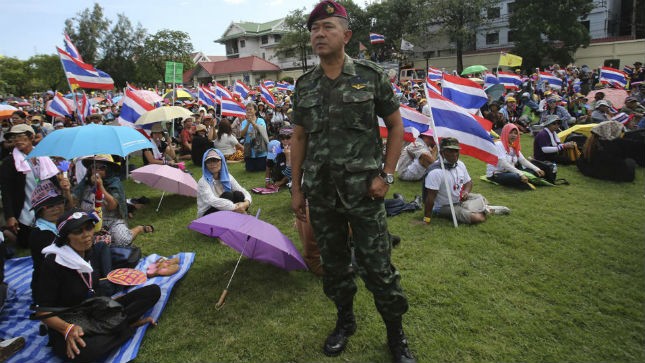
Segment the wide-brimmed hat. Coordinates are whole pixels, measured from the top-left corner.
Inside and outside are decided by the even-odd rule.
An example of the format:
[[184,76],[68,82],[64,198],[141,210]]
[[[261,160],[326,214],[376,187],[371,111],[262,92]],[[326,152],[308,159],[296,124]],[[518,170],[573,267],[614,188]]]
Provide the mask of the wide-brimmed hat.
[[198,132],[207,132],[207,130],[206,126],[202,124],[198,124],[195,129],[196,134]]
[[112,168],[117,169],[119,168],[119,164],[115,163],[114,159],[111,155],[107,154],[100,154],[92,157],[88,157],[83,159],[82,162],[83,166],[84,166],[89,169],[96,162],[102,162]]
[[607,101],[603,100],[598,100],[595,105],[595,109],[597,109],[601,106],[604,106],[611,107],[609,103]]
[[81,227],[90,221],[94,225],[99,221],[99,217],[94,213],[89,213],[85,211],[78,209],[73,209],[64,213],[58,220],[56,224],[59,238],[66,238],[70,232]]
[[31,197],[31,201],[32,209],[37,213],[42,207],[54,205],[61,203],[64,203],[65,199],[60,193],[58,188],[49,180],[42,180],[36,187],[32,193]]
[[17,135],[27,133],[35,134],[33,127],[29,125],[25,124],[20,124],[18,125],[12,126],[9,132],[5,133],[5,138],[8,139],[15,135]]
[[445,138],[441,139],[440,144],[440,150],[449,149],[460,150],[460,147],[459,142],[456,138],[450,137]]
[[548,126],[556,122],[561,123],[561,121],[562,121],[560,117],[556,115],[548,115],[545,120],[541,125],[545,127]]

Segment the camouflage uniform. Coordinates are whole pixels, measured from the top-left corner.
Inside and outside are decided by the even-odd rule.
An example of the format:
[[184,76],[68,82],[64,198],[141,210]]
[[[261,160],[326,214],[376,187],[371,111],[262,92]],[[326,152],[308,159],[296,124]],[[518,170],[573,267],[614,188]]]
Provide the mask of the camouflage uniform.
[[346,55],[341,75],[334,80],[327,79],[320,65],[301,76],[296,84],[293,122],[303,127],[307,136],[306,153],[303,164],[303,180],[302,189],[308,201],[313,231],[321,252],[324,271],[323,286],[325,294],[338,305],[345,305],[351,302],[357,290],[351,265],[351,255],[348,243],[348,223],[352,230],[356,259],[359,266],[359,272],[367,287],[374,295],[377,308],[385,320],[399,319],[409,306],[400,286],[400,275],[390,263],[391,247],[387,230],[385,207],[382,199],[373,200],[367,195],[372,179],[378,175],[383,161],[382,147],[377,116],[385,117],[398,110],[399,104],[395,98],[389,81],[381,69],[372,62],[352,59]]

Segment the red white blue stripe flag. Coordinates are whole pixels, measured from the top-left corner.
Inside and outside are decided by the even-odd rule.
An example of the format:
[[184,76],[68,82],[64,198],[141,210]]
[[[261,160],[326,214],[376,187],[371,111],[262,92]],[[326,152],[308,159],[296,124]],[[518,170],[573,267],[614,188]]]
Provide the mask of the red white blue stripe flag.
[[431,81],[435,82],[443,80],[442,79],[443,73],[444,72],[436,68],[430,67],[428,69],[428,73],[427,78]]
[[484,76],[484,87],[487,88],[489,87],[500,83],[498,79],[494,74],[490,73],[485,73]]
[[401,89],[396,83],[392,82],[391,81],[392,88],[394,93],[397,94],[402,94],[402,90]]
[[[418,138],[419,134],[429,129],[430,127],[430,119],[426,116],[420,113],[415,109],[405,105],[401,105],[399,109],[402,117],[404,129],[404,140],[408,142],[413,142]],[[388,131],[382,118],[378,118],[380,133],[381,138],[386,138],[388,134]]]
[[375,33],[369,33],[370,43],[373,44],[378,44],[385,43],[385,39],[383,35]]
[[217,103],[217,97],[216,93],[210,90],[210,89],[206,87],[200,86],[198,90],[198,103],[202,105],[211,106],[215,108]]
[[292,91],[294,90],[294,86],[289,83],[285,81],[283,82],[277,82],[276,85],[277,90],[281,92],[285,92],[290,90]]
[[68,117],[73,118],[73,112],[75,109],[73,100],[67,99],[60,93],[56,92],[53,99],[49,103],[46,108],[46,114],[53,117],[58,117],[63,118]]
[[95,89],[112,90],[114,87],[114,83],[111,77],[106,73],[93,67],[92,65],[82,62],[73,57],[68,53],[57,47],[58,52],[62,63],[65,74],[71,84],[75,84],[82,88]]
[[64,42],[65,48],[68,54],[72,57],[81,62],[84,62],[78,50],[72,42],[68,34],[64,34]]
[[260,86],[262,86],[262,85],[267,88],[274,88],[275,86],[275,82],[270,80],[266,80],[261,83]]
[[435,135],[440,138],[449,137],[454,137],[459,140],[461,147],[461,153],[474,157],[489,164],[496,165],[498,161],[497,150],[490,135],[482,125],[480,120],[463,108],[440,95],[430,92],[426,92],[426,97],[430,109],[431,117],[430,119],[434,124]]
[[83,91],[83,96],[79,99],[77,100],[78,102],[77,112],[79,117],[80,118],[82,123],[84,124],[86,119],[91,113],[91,109],[89,100],[86,93],[84,92]]
[[120,125],[122,125],[134,127],[134,123],[146,112],[154,109],[156,107],[139,97],[130,87],[126,87],[120,114],[117,120]]
[[440,95],[442,94],[442,89],[440,85],[434,81],[427,79],[426,80],[425,85],[425,89],[430,92],[433,92]]
[[222,98],[221,101],[221,116],[228,116],[246,118],[246,110],[245,106],[241,103],[236,101],[231,98]]
[[260,93],[262,102],[264,102],[268,106],[272,108],[275,108],[275,101],[272,94],[268,89],[266,86],[262,85],[260,87]]
[[498,78],[499,83],[503,84],[506,89],[520,89],[522,82],[521,78],[519,75],[512,73],[508,73],[500,71],[499,71],[497,75],[497,80]]
[[549,72],[545,72],[541,71],[539,73],[539,78],[543,81],[548,81],[550,87],[554,89],[561,89],[563,83],[562,79],[556,76]]
[[242,100],[246,99],[248,96],[250,91],[248,87],[242,82],[240,80],[236,80],[234,87],[233,93],[238,95]]
[[233,96],[229,90],[225,87],[217,82],[216,83],[215,89],[216,97],[217,95],[216,101],[221,104],[221,100],[225,98],[232,99],[233,99]]
[[601,67],[599,81],[604,84],[608,84],[615,88],[624,89],[627,85],[627,74],[620,70],[614,68],[608,67]]
[[451,100],[458,105],[465,108],[471,113],[476,113],[479,109],[481,107],[488,102],[488,97],[486,93],[480,85],[466,78],[464,78],[447,74],[444,73],[441,87],[443,96]]

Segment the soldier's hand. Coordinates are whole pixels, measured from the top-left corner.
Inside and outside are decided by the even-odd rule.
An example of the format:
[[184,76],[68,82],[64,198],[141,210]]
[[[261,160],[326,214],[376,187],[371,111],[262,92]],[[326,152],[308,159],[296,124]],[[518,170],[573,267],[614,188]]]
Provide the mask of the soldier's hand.
[[368,196],[372,199],[384,198],[389,188],[389,186],[381,176],[377,176],[372,179],[371,185],[368,192]]
[[306,212],[306,208],[305,199],[303,193],[298,191],[293,191],[292,196],[292,201],[291,205],[292,209],[295,213],[297,219],[301,220],[303,222],[307,222]]

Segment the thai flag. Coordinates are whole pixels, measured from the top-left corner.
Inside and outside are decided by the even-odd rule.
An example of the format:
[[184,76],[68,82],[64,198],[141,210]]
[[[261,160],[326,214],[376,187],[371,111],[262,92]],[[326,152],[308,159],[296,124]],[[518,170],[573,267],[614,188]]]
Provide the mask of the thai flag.
[[73,118],[73,113],[75,109],[74,102],[73,100],[66,99],[61,93],[57,92],[51,102],[47,105],[46,110],[46,114],[53,117],[58,117],[62,118],[69,117]]
[[440,95],[442,94],[442,89],[440,85],[435,82],[428,79],[426,79],[425,86],[425,87],[427,91],[436,93]]
[[401,89],[396,83],[392,82],[391,83],[394,94],[400,94],[398,95],[402,94],[402,90]]
[[217,82],[216,81],[215,91],[216,97],[217,95],[216,101],[221,104],[221,100],[225,98],[232,99],[233,99],[233,96],[229,90],[225,87]]
[[627,74],[617,69],[609,67],[601,67],[599,81],[604,84],[608,84],[615,88],[619,88],[624,89],[627,84]]
[[78,102],[77,112],[82,124],[84,124],[86,119],[91,113],[91,109],[89,100],[86,93],[84,91],[83,95],[80,100],[77,100]]
[[581,91],[581,83],[582,83],[580,79],[577,78],[573,81],[572,86],[573,92],[578,93]]
[[287,82],[278,82],[276,85],[277,90],[283,92],[285,92],[289,90],[292,90],[292,85]]
[[459,140],[461,147],[461,152],[493,165],[497,165],[498,160],[497,149],[490,135],[482,125],[478,119],[466,110],[440,95],[429,92],[425,92],[431,114],[431,119],[434,123],[435,133],[439,138],[450,137],[454,137]]
[[485,73],[484,76],[484,87],[487,88],[494,85],[499,84],[500,82],[496,76],[494,74],[490,73]]
[[562,79],[556,76],[549,72],[545,72],[539,71],[539,76],[542,81],[548,81],[550,87],[556,89],[562,89],[563,82]]
[[72,42],[68,34],[64,34],[64,42],[65,48],[68,54],[72,57],[81,62],[84,62],[78,50]]
[[246,99],[248,96],[250,92],[249,88],[242,82],[238,80],[236,80],[234,87],[233,93],[237,95],[242,99]]
[[275,101],[272,94],[268,89],[268,88],[263,85],[261,87],[260,85],[261,100],[268,106],[272,108],[275,108]]
[[434,82],[441,81],[443,76],[443,71],[440,70],[436,68],[430,67],[428,69],[428,73],[427,77],[429,80]]
[[503,84],[506,89],[520,89],[521,85],[522,85],[522,81],[520,76],[513,73],[508,73],[500,71],[499,71],[497,75],[497,80],[498,78],[499,83]]
[[120,125],[130,126],[133,127],[135,122],[146,112],[154,109],[155,107],[138,96],[137,96],[133,90],[128,87],[126,89],[120,114],[117,120]]
[[481,86],[474,82],[466,78],[444,74],[442,85],[442,95],[456,103],[458,105],[467,109],[472,113],[476,113],[479,109],[481,107],[488,102],[488,96]]
[[221,112],[222,116],[228,116],[244,118],[246,117],[246,110],[245,105],[241,103],[230,98],[222,98],[221,101]]
[[633,75],[634,67],[633,67],[629,65],[625,65],[622,71],[630,77]]
[[75,84],[82,88],[112,90],[114,87],[114,83],[111,77],[106,73],[93,67],[92,65],[79,61],[73,57],[68,53],[57,47],[58,52],[62,63],[65,74],[71,84]]
[[370,43],[372,44],[376,44],[385,43],[385,38],[383,35],[375,33],[369,33]]
[[[430,119],[413,108],[403,105],[401,105],[399,109],[402,117],[404,129],[404,140],[408,142],[412,142],[416,140],[420,133],[424,132],[430,128]],[[378,117],[380,136],[385,139],[389,133],[382,118]]]
[[275,83],[274,81],[266,80],[268,81],[264,81],[261,85],[262,87],[262,85],[268,89],[269,88],[275,88]]
[[199,87],[198,92],[198,103],[202,105],[211,106],[215,108],[217,104],[217,95],[212,91],[206,87]]

